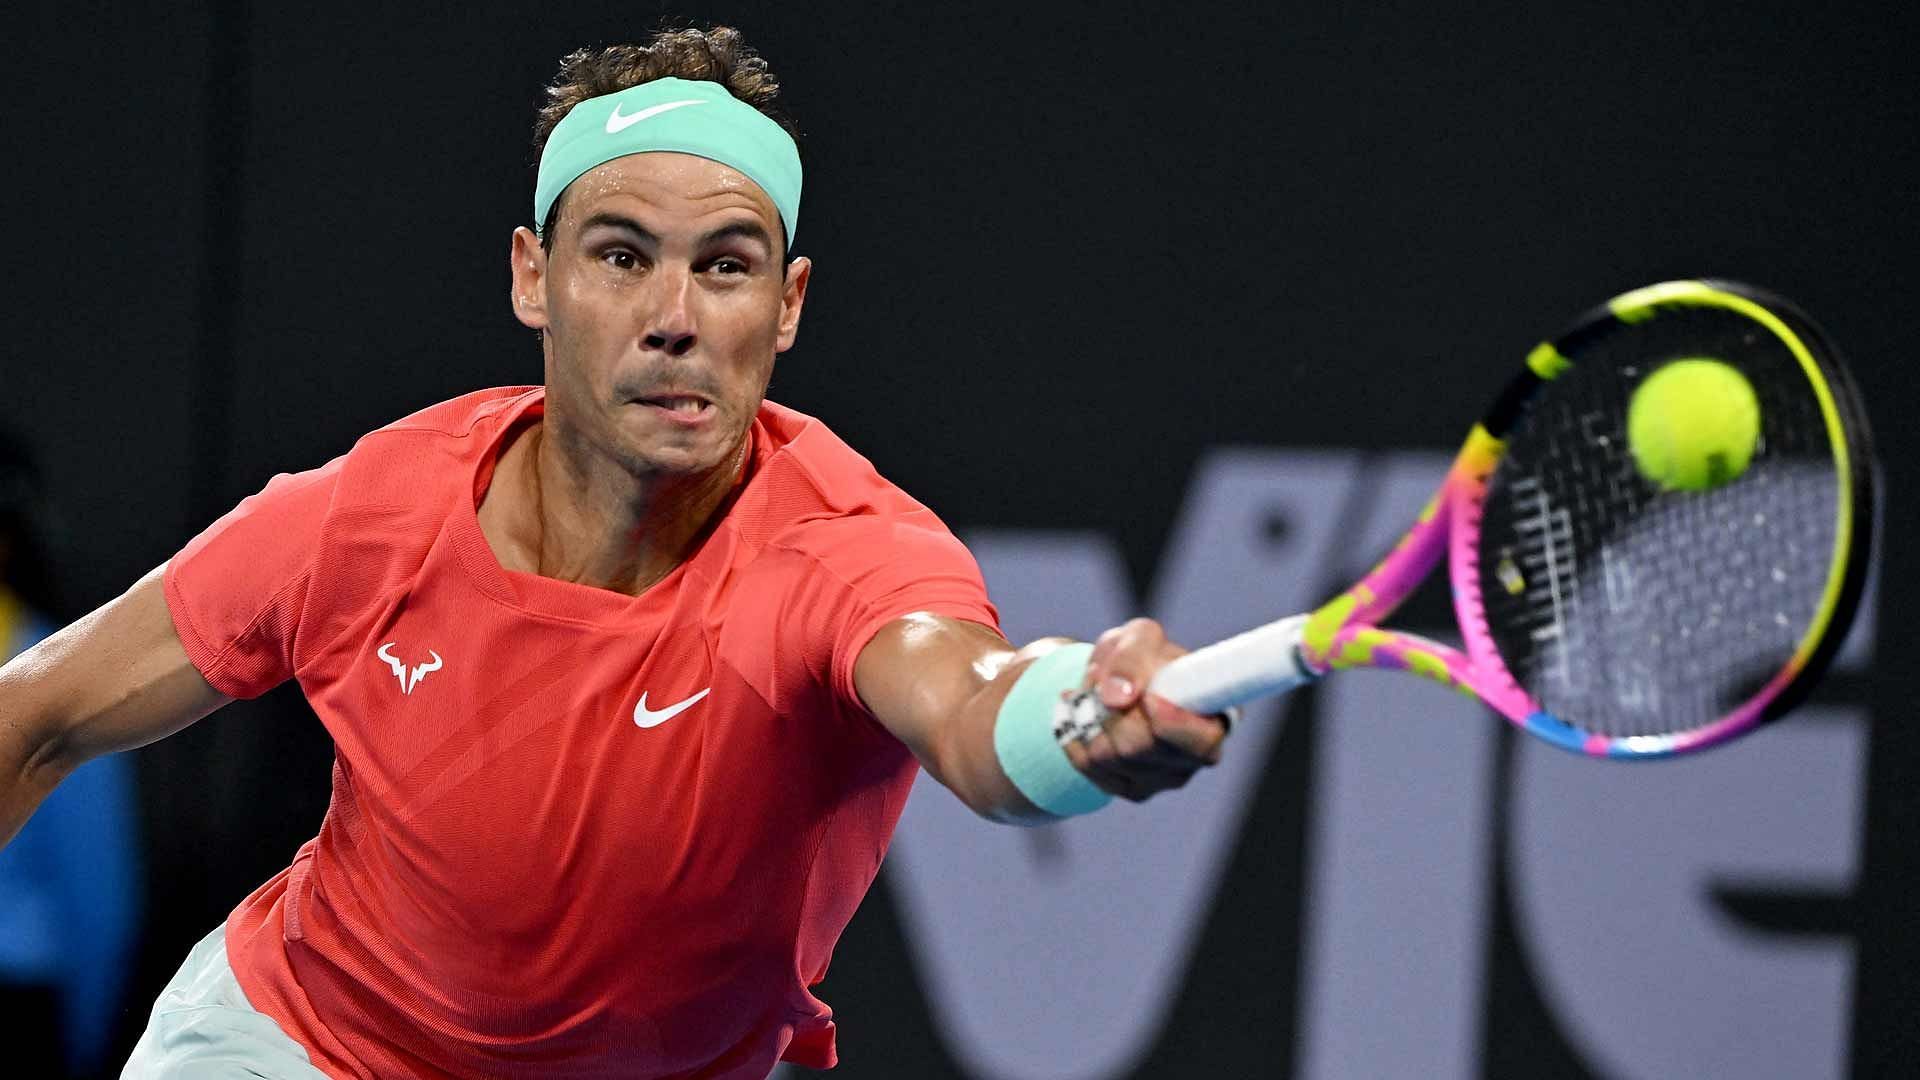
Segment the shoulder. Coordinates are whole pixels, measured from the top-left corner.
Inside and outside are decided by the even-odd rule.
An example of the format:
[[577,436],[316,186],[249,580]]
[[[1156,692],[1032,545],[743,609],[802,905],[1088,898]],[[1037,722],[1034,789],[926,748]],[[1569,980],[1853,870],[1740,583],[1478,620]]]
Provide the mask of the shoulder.
[[257,558],[261,545],[300,554],[309,564],[344,546],[350,559],[363,563],[374,550],[411,551],[430,541],[463,491],[471,492],[478,460],[493,441],[484,435],[538,399],[540,388],[503,388],[474,392],[421,410],[360,437],[349,451],[314,469],[276,475],[183,549],[184,556],[211,546],[225,549],[235,559]]
[[880,475],[870,463],[816,419],[772,405],[762,410],[759,455],[755,474],[735,506],[733,528],[746,557],[734,559],[757,594],[797,602],[809,619],[831,621],[829,616],[877,605],[912,610],[952,597],[964,597],[971,610],[986,610],[984,586],[974,557],[935,512]]
[[479,390],[423,408],[360,437],[352,452],[363,455],[415,451],[424,446],[436,446],[453,455],[482,452],[490,442],[486,436],[498,430],[499,426],[545,398],[543,387],[508,387]]
[[791,493],[801,490],[812,493],[821,509],[859,511],[910,498],[880,475],[871,462],[841,439],[823,421],[772,402],[764,402],[757,420],[766,437],[766,467],[770,478]]
[[881,475],[871,463],[817,419],[770,402],[763,405],[759,419],[765,441],[758,471],[736,507],[743,539],[758,546],[838,559],[849,554],[849,545],[868,545],[870,554],[880,554],[870,545],[903,531],[941,537],[957,545],[946,525],[927,507]]
[[771,404],[763,408],[757,424],[754,472],[728,517],[737,540],[728,594],[728,619],[719,648],[771,703],[790,701],[787,675],[813,687],[830,687],[836,700],[852,712],[865,713],[851,675],[854,661],[881,626],[909,612],[927,611],[997,627],[997,619],[973,557],[934,512],[879,474],[872,464],[816,419]]
[[762,471],[767,494],[783,507],[777,523],[787,529],[816,525],[824,521],[875,518],[917,517],[943,529],[931,510],[882,475],[867,458],[847,444],[822,421],[768,402],[763,408],[760,420],[768,433],[769,450]]
[[423,408],[362,436],[342,459],[337,497],[351,503],[420,505],[434,500],[422,497],[472,481],[471,469],[493,444],[500,427],[543,399],[542,387],[509,387],[480,390]]
[[544,396],[544,387],[516,386],[481,389],[428,406],[369,433],[366,439],[389,435],[436,435],[457,438],[468,437],[487,423],[517,411],[517,407]]

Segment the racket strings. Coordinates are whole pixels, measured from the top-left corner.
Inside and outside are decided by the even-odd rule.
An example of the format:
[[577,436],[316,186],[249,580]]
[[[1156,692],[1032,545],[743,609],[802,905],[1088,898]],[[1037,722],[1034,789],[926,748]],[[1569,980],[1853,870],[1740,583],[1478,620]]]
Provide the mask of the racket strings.
[[[1480,539],[1480,576],[1488,630],[1511,674],[1548,711],[1576,727],[1611,737],[1671,734],[1709,725],[1749,701],[1794,661],[1832,574],[1841,483],[1817,398],[1793,351],[1766,328],[1719,308],[1680,308],[1580,336],[1569,370],[1541,388],[1507,434],[1507,452],[1489,486]],[[1761,407],[1760,437],[1747,470],[1723,486],[1696,492],[1662,490],[1637,470],[1626,437],[1627,404],[1640,380],[1666,362],[1699,356],[1730,363],[1749,379]]]

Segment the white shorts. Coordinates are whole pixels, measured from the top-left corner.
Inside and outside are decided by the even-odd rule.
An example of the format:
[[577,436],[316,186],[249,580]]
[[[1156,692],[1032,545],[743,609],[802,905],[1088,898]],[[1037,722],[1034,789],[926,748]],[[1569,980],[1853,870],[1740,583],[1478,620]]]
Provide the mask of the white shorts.
[[224,942],[223,925],[197,943],[155,1003],[148,1023],[121,1075],[123,1080],[170,1080],[181,1078],[300,1080],[327,1080],[310,1062],[309,1054],[270,1018],[252,1008],[233,975]]

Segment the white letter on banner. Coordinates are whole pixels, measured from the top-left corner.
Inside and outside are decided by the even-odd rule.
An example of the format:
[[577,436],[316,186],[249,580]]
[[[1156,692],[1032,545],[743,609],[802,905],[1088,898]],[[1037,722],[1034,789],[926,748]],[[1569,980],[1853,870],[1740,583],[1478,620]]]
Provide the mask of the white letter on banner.
[[[1184,789],[1139,806],[1119,801],[1097,814],[1034,830],[989,826],[923,776],[907,807],[886,870],[936,1023],[955,1057],[975,1076],[1006,1080],[1100,1080],[1128,1073],[1152,1046],[1180,985],[1197,932],[1240,832],[1241,818],[1276,735],[1278,708],[1271,700],[1249,710],[1221,764]],[[1348,538],[1334,535],[1339,509],[1355,481],[1355,458],[1347,453],[1228,450],[1204,459],[1169,544],[1150,608],[1177,642],[1207,642],[1306,606]],[[1137,613],[1119,552],[1101,536],[1078,533],[976,531],[967,536],[1013,642],[1060,633],[1087,639]],[[1276,535],[1267,526],[1277,512],[1291,527]]]
[[1519,932],[1544,996],[1577,1050],[1606,1075],[1622,1077],[1731,1076],[1831,1077],[1844,1074],[1848,1045],[1854,944],[1849,938],[1780,937],[1737,925],[1715,902],[1714,888],[1771,886],[1846,894],[1856,881],[1866,749],[1865,713],[1859,708],[1803,707],[1790,719],[1722,748],[1670,762],[1609,767],[1527,739],[1518,761],[1509,860]]
[[[1370,1077],[1468,1078],[1479,1075],[1479,1042],[1491,876],[1492,785],[1501,720],[1483,705],[1429,682],[1386,673],[1354,672],[1322,682],[1316,712],[1312,811],[1303,941],[1299,1075],[1310,1080]],[[1402,535],[1446,473],[1447,456],[1409,453],[1388,456],[1365,470],[1378,489],[1339,581],[1355,580]],[[1408,627],[1457,638],[1451,627]]]

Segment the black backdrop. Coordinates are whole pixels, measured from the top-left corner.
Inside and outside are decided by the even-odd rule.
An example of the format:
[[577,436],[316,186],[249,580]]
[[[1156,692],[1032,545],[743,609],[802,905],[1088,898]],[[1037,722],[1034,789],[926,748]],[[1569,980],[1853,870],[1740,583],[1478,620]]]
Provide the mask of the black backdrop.
[[[1526,5],[1473,11],[1411,5],[936,6],[464,4],[399,11],[225,1],[199,8],[46,2],[13,12],[5,294],[12,312],[0,421],[35,444],[64,522],[57,561],[71,615],[106,600],[276,471],[315,466],[386,420],[476,386],[538,381],[538,345],[508,314],[504,263],[509,229],[528,216],[530,112],[559,55],[580,44],[635,38],[665,11],[739,25],[774,64],[804,130],[808,180],[799,247],[817,266],[801,344],[777,369],[773,397],[821,417],[954,525],[1092,529],[1114,536],[1138,585],[1150,579],[1196,460],[1209,445],[1444,449],[1526,346],[1598,298],[1662,278],[1721,273],[1798,298],[1846,348],[1871,403],[1887,466],[1887,536],[1910,530],[1914,400],[1906,365],[1920,243],[1919,24],[1907,6],[1853,19],[1818,6]],[[325,804],[330,746],[296,693],[283,687],[140,754],[150,913],[127,1033],[189,945],[313,833]],[[1855,891],[1806,917],[1858,941],[1851,1042],[1856,1073],[1888,1072],[1915,1050],[1914,820],[1920,738],[1905,721],[1917,680],[1891,615],[1861,694],[1872,706],[1862,871]],[[848,1076],[963,1075],[936,1035],[889,892],[877,887],[843,942],[824,992],[842,1016]],[[1287,1073],[1291,1060],[1285,1016],[1256,1031],[1199,1001],[1180,1004],[1139,1075]],[[1584,1071],[1548,1022],[1520,1007],[1482,1056],[1489,1073]],[[1197,941],[1194,972],[1230,967],[1248,930],[1225,903]],[[1881,608],[1896,614],[1918,600],[1911,550],[1885,545]],[[1296,843],[1232,860],[1241,885],[1298,875]],[[1298,809],[1276,766],[1254,806]],[[1238,984],[1196,974],[1190,996]]]

